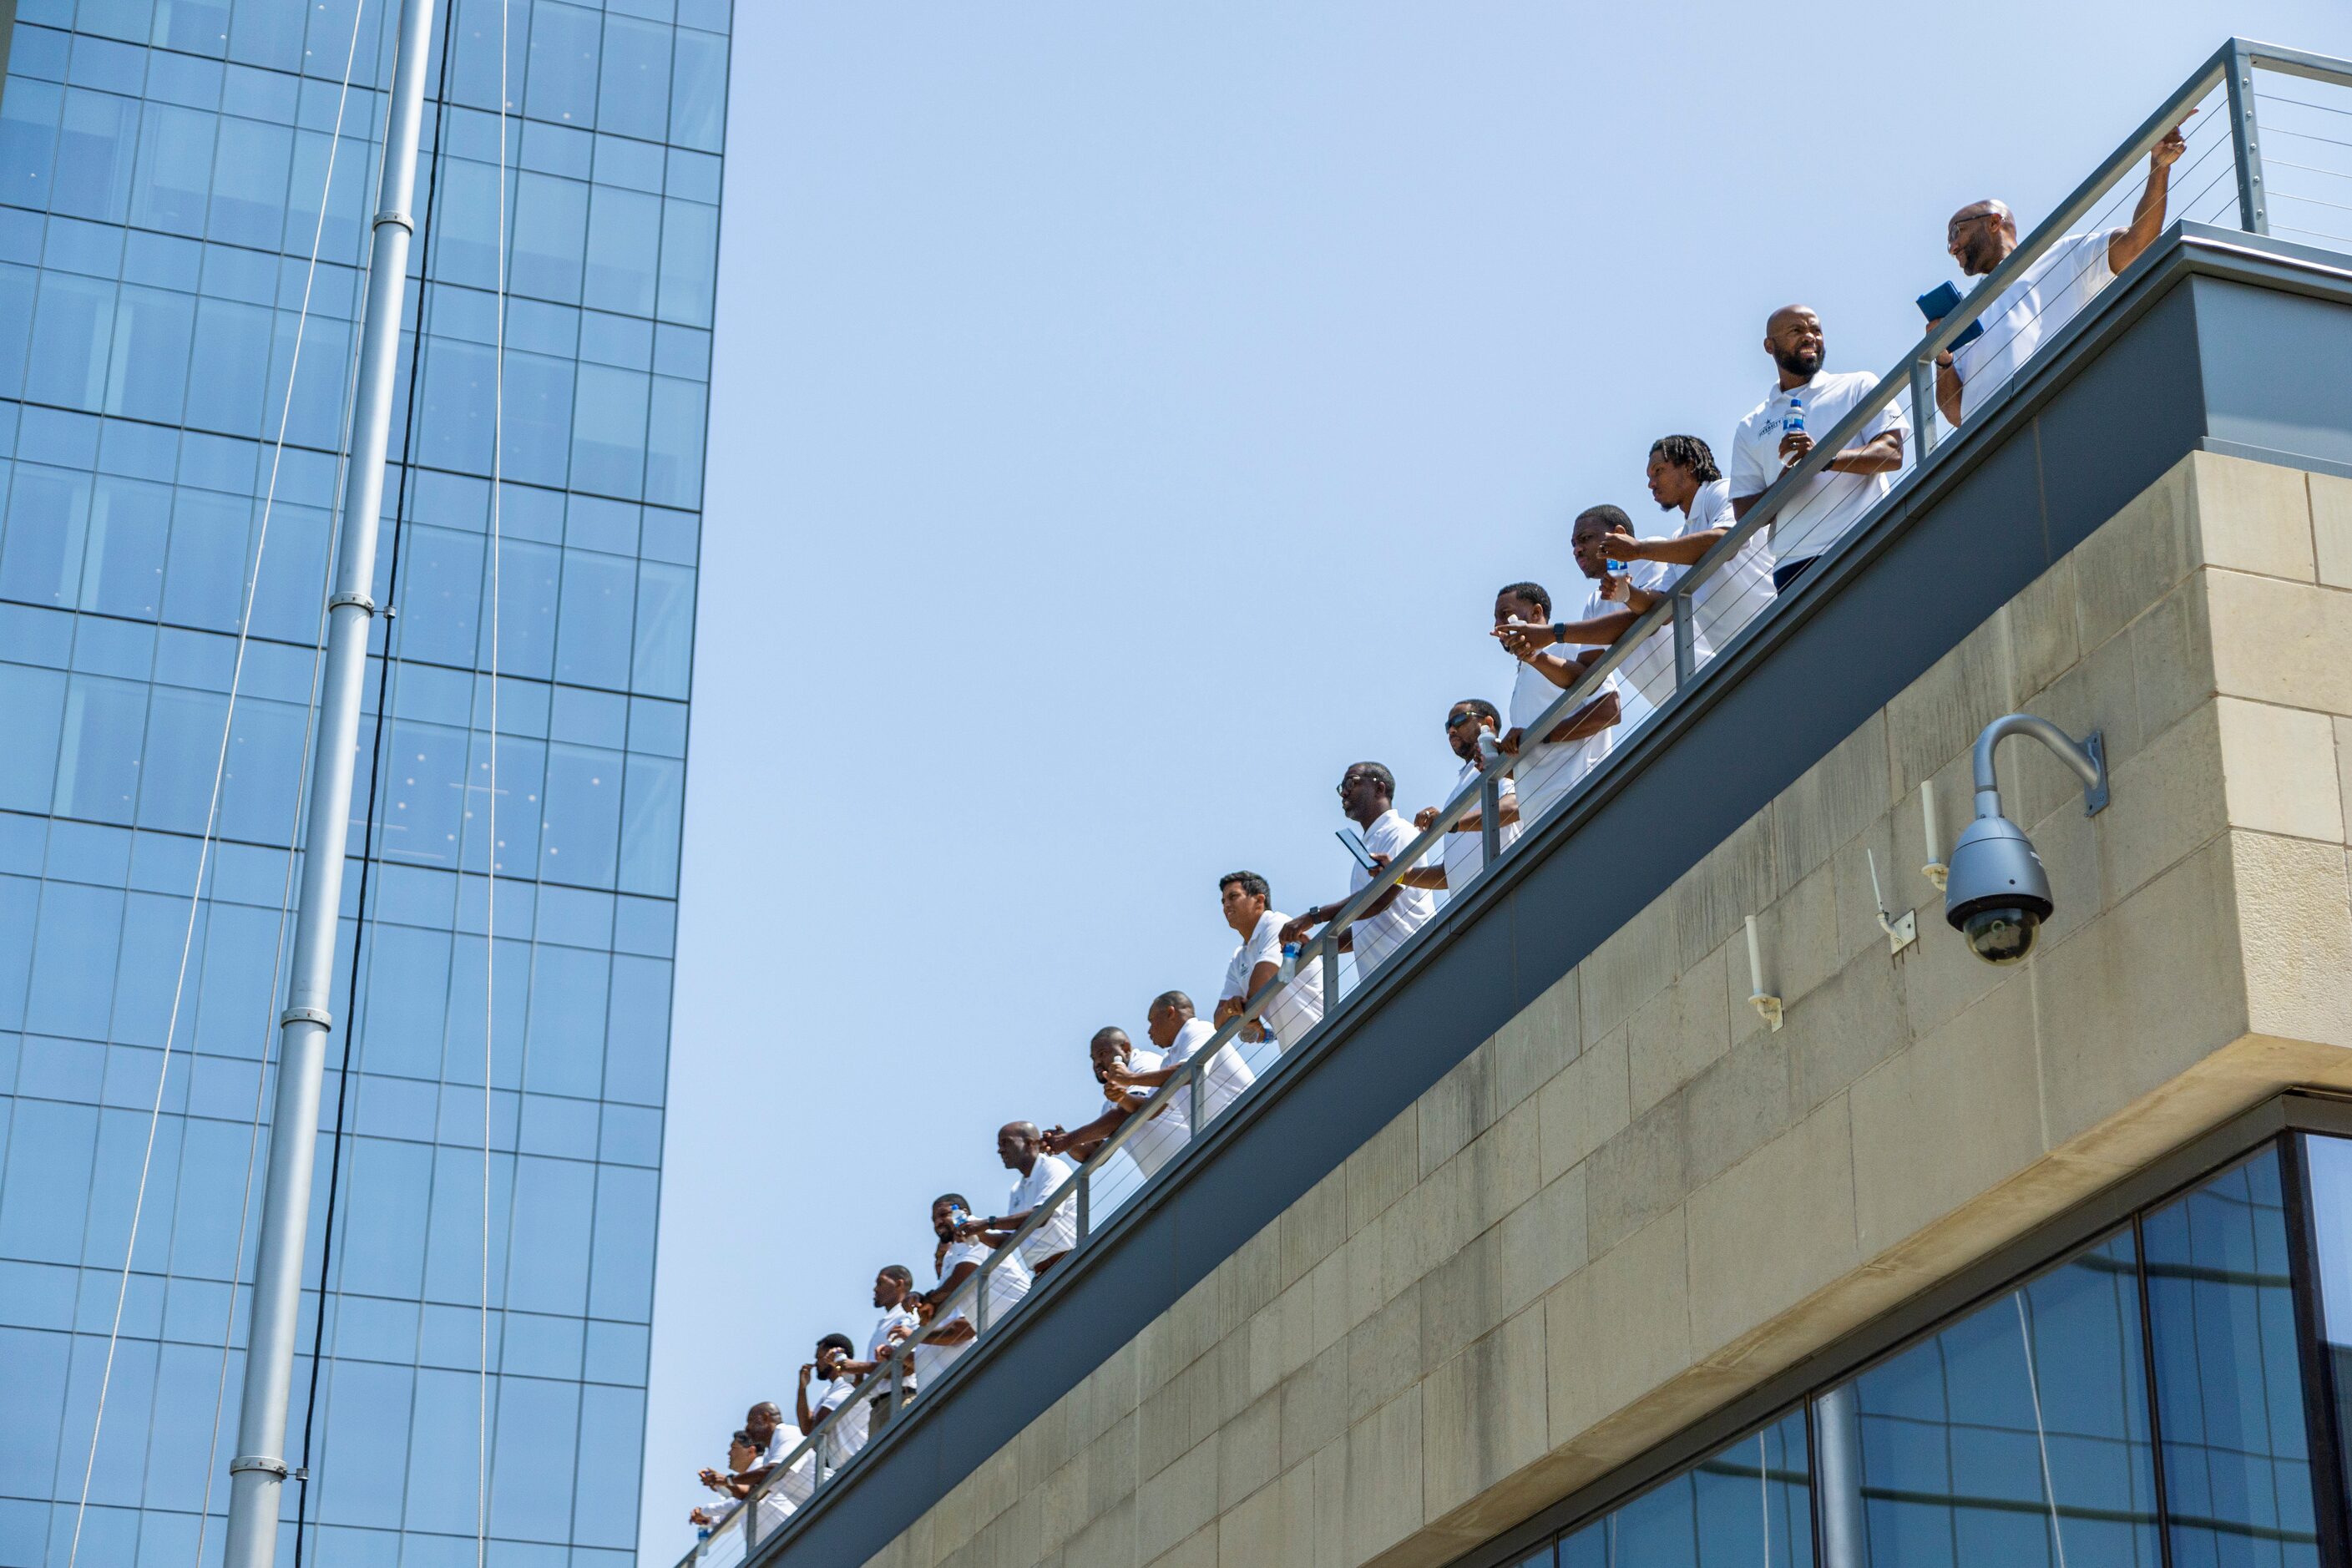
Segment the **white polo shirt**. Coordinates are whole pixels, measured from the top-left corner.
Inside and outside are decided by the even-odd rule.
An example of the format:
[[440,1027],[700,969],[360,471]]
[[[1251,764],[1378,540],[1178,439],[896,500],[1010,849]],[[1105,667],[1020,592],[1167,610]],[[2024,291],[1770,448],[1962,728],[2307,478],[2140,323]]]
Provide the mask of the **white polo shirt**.
[[[1697,663],[1707,663],[1717,648],[1771,605],[1771,545],[1763,542],[1770,529],[1759,529],[1691,596],[1691,629]],[[1666,538],[1685,538],[1714,529],[1727,529],[1739,519],[1731,514],[1731,479],[1708,479],[1691,499],[1690,512],[1677,512],[1677,523]],[[1637,562],[1637,570],[1645,565],[1650,576],[1634,580],[1652,593],[1664,593],[1692,570],[1664,562]],[[1664,655],[1672,661],[1675,645],[1668,638]]]
[[855,1398],[858,1385],[849,1377],[833,1378],[814,1412],[821,1422],[828,1412],[847,1405],[837,1425],[819,1442],[824,1466],[828,1473],[840,1468],[863,1447],[868,1436],[869,1410],[866,1401]]
[[[1033,1285],[1033,1276],[1017,1254],[1005,1259],[989,1273],[980,1327],[985,1331],[1003,1321]],[[961,1265],[969,1262],[977,1268],[987,1261],[992,1249],[984,1243],[975,1240],[951,1241],[941,1261],[940,1275],[942,1281]],[[948,1321],[968,1320],[968,1313],[960,1306]]]
[[[1818,442],[1876,390],[1880,378],[1869,372],[1831,373],[1823,370],[1799,389],[1784,390],[1775,382],[1764,401],[1740,422],[1734,438],[1727,491],[1734,496],[1759,495],[1780,477],[1783,467],[1779,452],[1785,420],[1795,399],[1803,399],[1805,432]],[[1771,552],[1784,566],[1809,560],[1830,547],[1891,489],[1894,473],[1861,474],[1823,471],[1811,479],[1809,489],[1770,521]],[[1889,402],[1849,444],[1857,447],[1890,430],[1904,431],[1907,448],[1909,425],[1898,403]]]
[[[903,1306],[887,1309],[869,1335],[865,1360],[878,1363],[889,1348],[891,1330],[901,1327],[910,1334],[919,1330],[919,1321],[914,1312]],[[870,1392],[874,1397],[883,1397],[887,1392],[887,1373],[878,1372],[873,1375],[877,1384]],[[902,1382],[902,1389],[911,1392],[915,1384],[910,1370]]]
[[[1039,1263],[1070,1250],[1077,1243],[1075,1193],[1062,1200],[1020,1246],[1019,1256],[1034,1270]],[[1018,1177],[1013,1184],[1006,1214],[1025,1214],[1038,1207],[1074,1173],[1074,1167],[1066,1160],[1051,1153],[1040,1153],[1027,1174]]]
[[[1398,887],[1388,907],[1377,914],[1357,920],[1349,929],[1359,975],[1366,974],[1395,951],[1435,912],[1435,899],[1428,889]],[[1398,860],[1418,834],[1412,824],[1391,807],[1364,831],[1364,842],[1370,852]],[[1361,891],[1370,882],[1372,875],[1359,863],[1351,868],[1350,894]]]
[[[1255,1071],[1228,1041],[1211,1057],[1200,1080],[1203,1121],[1213,1121],[1255,1081]],[[1176,1066],[1191,1060],[1216,1032],[1208,1021],[1195,1017],[1182,1025],[1162,1058],[1163,1066]],[[1188,1085],[1171,1097],[1181,1104],[1188,1132],[1190,1121],[1190,1089]]]
[[[1148,1180],[1181,1151],[1187,1138],[1182,1107],[1171,1105],[1154,1113],[1121,1146]],[[1154,1071],[1164,1064],[1160,1053],[1141,1047],[1131,1047],[1130,1067],[1137,1072]],[[1116,1102],[1131,1110],[1139,1099],[1158,1091],[1138,1090],[1118,1099]]]
[[[1444,872],[1449,899],[1461,891],[1485,865],[1484,835],[1479,829],[1455,829],[1447,834],[1444,843]],[[1454,795],[1475,784],[1482,770],[1475,757],[1464,763],[1456,778]],[[1507,849],[1518,835],[1519,823],[1512,821],[1502,824],[1499,843]],[[1507,776],[1501,781],[1499,799],[1516,799],[1516,785]]]
[[927,1340],[918,1342],[912,1352],[912,1363],[920,1386],[927,1387],[975,1342],[969,1341],[954,1344],[937,1344]]
[[[784,1469],[782,1479],[771,1487],[768,1496],[772,1498],[780,1496],[785,1500],[787,1512],[807,1500],[813,1492],[814,1460],[813,1452],[804,1451]],[[794,1432],[793,1440],[795,1444],[800,1440],[799,1434]]]
[[[1292,1047],[1321,1019],[1324,1010],[1320,960],[1302,957],[1295,977],[1278,990],[1260,1018],[1281,1049]],[[1280,931],[1289,917],[1269,910],[1258,921],[1248,940],[1237,946],[1230,959],[1220,1000],[1247,997],[1250,976],[1259,963],[1281,963]]]
[[[1549,681],[1529,663],[1521,660],[1508,706],[1506,727],[1522,730],[1519,766],[1514,771],[1522,825],[1530,825],[1604,758],[1613,743],[1614,726],[1581,740],[1559,742],[1539,742],[1533,733],[1535,722],[1567,689]],[[1582,604],[1568,611],[1563,619],[1590,619],[1618,606],[1601,597],[1599,583],[1588,581],[1588,594]],[[1591,698],[1620,689],[1620,679],[1613,671]]]
[[1954,369],[1961,381],[1961,417],[1964,422],[2007,383],[2046,339],[2054,334],[2116,277],[2110,262],[2110,242],[2122,230],[2109,229],[2063,237],[2005,289],[1979,319],[1985,329],[1980,336],[1953,352]]

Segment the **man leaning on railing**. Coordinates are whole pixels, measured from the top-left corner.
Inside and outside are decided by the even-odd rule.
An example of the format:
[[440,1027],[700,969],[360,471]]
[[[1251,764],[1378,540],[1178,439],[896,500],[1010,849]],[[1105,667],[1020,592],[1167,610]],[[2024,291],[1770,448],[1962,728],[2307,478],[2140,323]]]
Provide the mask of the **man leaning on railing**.
[[[1742,419],[1735,434],[1729,480],[1734,515],[1742,518],[1773,482],[1813,448],[1813,430],[1830,431],[1876,391],[1880,378],[1871,372],[1825,373],[1826,338],[1819,315],[1807,305],[1784,305],[1769,316],[1762,346],[1776,366],[1777,380],[1762,403]],[[1909,422],[1898,404],[1890,400],[1861,432],[1862,440],[1836,455],[1771,521],[1772,549],[1780,560],[1772,574],[1775,593],[1784,590],[1892,488],[1890,476],[1900,468]]]
[[[1393,809],[1394,776],[1385,765],[1373,761],[1350,764],[1337,786],[1342,812],[1361,829],[1363,846],[1377,866],[1386,864],[1417,837],[1416,829]],[[1354,952],[1360,974],[1368,973],[1401,946],[1434,913],[1435,900],[1428,891],[1399,880],[1372,901],[1339,938],[1342,950]],[[1337,917],[1346,900],[1315,906],[1282,925],[1278,938],[1284,946],[1303,943],[1314,930]],[[1360,862],[1351,870],[1349,897],[1367,887],[1373,872]]]
[[[1522,824],[1534,822],[1605,756],[1611,744],[1608,731],[1622,717],[1617,678],[1612,672],[1595,697],[1554,724],[1549,735],[1535,738],[1525,733],[1582,673],[1581,660],[1553,649],[1552,599],[1541,584],[1522,582],[1506,585],[1497,595],[1494,609],[1495,635],[1519,663],[1509,703],[1508,729],[1498,740],[1499,750],[1523,758],[1514,772]],[[1594,594],[1583,602],[1579,627],[1612,623],[1612,637],[1632,624],[1632,617]]]
[[[1016,1173],[1006,1215],[968,1220],[958,1227],[958,1237],[1000,1247],[1072,1176],[1075,1166],[1045,1148],[1042,1132],[1032,1121],[1014,1121],[1001,1128],[996,1144],[1002,1163]],[[1077,1239],[1073,1201],[1066,1195],[1020,1245],[1019,1255],[1033,1275],[1042,1276],[1075,1246]]]
[[[906,1265],[891,1264],[880,1268],[874,1281],[872,1301],[882,1314],[869,1336],[865,1360],[845,1360],[837,1363],[835,1375],[848,1375],[862,1384],[884,1371],[885,1361],[901,1341],[918,1331],[920,1323],[905,1300],[913,1291],[913,1276]],[[903,1366],[899,1377],[899,1400],[894,1402],[887,1375],[880,1378],[866,1397],[869,1414],[866,1425],[868,1433],[877,1432],[887,1424],[896,1405],[915,1394],[915,1373],[910,1363]]]
[[[2178,125],[2152,148],[2146,184],[2128,226],[2067,236],[2054,242],[1978,317],[1982,333],[1937,356],[1937,402],[1945,417],[1957,426],[1973,415],[1985,399],[2012,377],[2020,364],[2146,250],[2165,227],[2169,171],[2187,149],[2182,129]],[[1947,249],[1969,278],[1988,276],[2016,249],[2019,240],[2014,216],[2004,202],[1989,198],[1960,208],[1948,222]]]
[[[1455,702],[1448,711],[1444,727],[1447,746],[1463,763],[1452,791],[1456,795],[1475,785],[1490,760],[1490,751],[1499,751],[1501,712],[1490,701],[1473,698]],[[1475,809],[1456,821],[1447,834],[1441,865],[1409,868],[1400,879],[1408,885],[1436,890],[1459,891],[1485,865],[1484,824],[1482,814]],[[1506,848],[1516,840],[1519,828],[1519,811],[1514,781],[1505,775],[1498,787],[1499,844]],[[1423,833],[1435,825],[1443,808],[1432,805],[1417,813],[1412,826]]]
[[[1115,1026],[1105,1026],[1091,1037],[1088,1049],[1094,1079],[1102,1089],[1107,1109],[1094,1120],[1072,1131],[1055,1125],[1042,1135],[1047,1152],[1087,1161],[1132,1116],[1141,1113],[1150,1091],[1133,1087],[1132,1074],[1160,1069],[1163,1061],[1159,1052],[1136,1049],[1126,1032]],[[1173,1103],[1152,1110],[1150,1124],[1128,1140],[1123,1148],[1148,1180],[1181,1150],[1187,1137],[1181,1097],[1174,1097]]]
[[[1270,884],[1259,874],[1244,870],[1226,874],[1219,882],[1221,910],[1226,923],[1242,940],[1231,955],[1215,1014],[1218,1026],[1242,1013],[1248,998],[1278,978],[1286,959],[1279,933],[1288,918],[1271,908]],[[1281,1048],[1293,1047],[1322,1017],[1326,1005],[1319,963],[1297,963],[1296,971],[1255,1019],[1240,1032],[1243,1039],[1257,1042],[1271,1036]]]
[[[1636,537],[1630,527],[1612,531],[1603,542],[1605,557],[1633,564],[1626,603],[1638,613],[1647,613],[1737,522],[1728,486],[1707,443],[1694,435],[1670,435],[1653,442],[1644,475],[1652,499],[1675,519],[1674,532],[1659,537]],[[1769,605],[1774,597],[1772,556],[1760,530],[1692,593],[1694,668]]]
[[[960,1237],[958,1229],[972,1217],[969,1201],[960,1193],[947,1193],[933,1201],[930,1224],[940,1243],[934,1259],[940,1280],[932,1295],[943,1303],[991,1257],[992,1246],[975,1237]],[[977,1338],[979,1324],[992,1325],[1008,1314],[1032,1286],[1032,1275],[1018,1255],[1008,1257],[991,1269],[985,1288],[971,1317],[960,1306],[944,1323],[935,1324],[927,1337],[941,1345],[963,1345]]]
[[[1184,1066],[1215,1036],[1214,1026],[1196,1016],[1194,1004],[1186,993],[1171,990],[1159,994],[1147,1012],[1147,1037],[1161,1054],[1156,1068],[1108,1066],[1103,1079],[1107,1089],[1156,1090],[1174,1079]],[[1255,1072],[1230,1042],[1221,1045],[1200,1071],[1198,1097],[1202,1124],[1215,1118],[1256,1079]],[[1190,1082],[1170,1097],[1167,1112],[1190,1137],[1194,1086]]]

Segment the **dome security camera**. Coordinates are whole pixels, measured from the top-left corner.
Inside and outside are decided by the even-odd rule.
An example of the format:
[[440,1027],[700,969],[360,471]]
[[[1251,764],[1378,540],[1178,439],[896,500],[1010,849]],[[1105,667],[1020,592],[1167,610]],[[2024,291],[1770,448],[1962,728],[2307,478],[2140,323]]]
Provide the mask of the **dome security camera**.
[[2008,965],[2022,960],[2033,947],[2041,923],[2055,908],[2043,867],[2029,838],[2004,816],[1977,818],[1963,833],[1951,852],[1947,891],[1947,920],[1960,931],[1976,956],[1990,964]]
[[1977,816],[1955,844],[1948,858],[1946,917],[1980,960],[1998,966],[2018,963],[2032,951],[2041,924],[2053,912],[2054,901],[2042,863],[2027,836],[2002,814],[1994,763],[1995,748],[2007,736],[2020,733],[2042,742],[2084,781],[2086,814],[2096,814],[2108,801],[2102,735],[2095,731],[2079,745],[2050,721],[2027,714],[2010,714],[1990,723],[1975,742],[1973,761]]

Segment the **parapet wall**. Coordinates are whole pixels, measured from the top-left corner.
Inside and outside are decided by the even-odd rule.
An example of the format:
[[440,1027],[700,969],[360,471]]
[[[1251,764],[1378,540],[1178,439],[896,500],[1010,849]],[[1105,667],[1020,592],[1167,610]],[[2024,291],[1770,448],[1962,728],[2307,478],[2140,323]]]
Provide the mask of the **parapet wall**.
[[[2290,1084],[2352,1085],[2352,903],[2345,842],[2352,778],[2352,479],[2201,453],[2185,458],[1982,624],[968,1477],[871,1561],[880,1568],[975,1564],[1439,1564],[1568,1497],[1919,1291],[2244,1106]],[[1968,748],[1984,721],[2018,707],[2106,737],[2114,804],[2087,818],[2072,778],[2024,744],[2003,752],[2008,804],[2046,858],[2059,908],[2026,965],[1996,971],[1966,954],[1924,875],[1920,784],[1932,778],[1948,840],[1969,811]],[[1742,919],[1758,915],[1767,985],[1785,998],[1786,1027],[1771,1032],[1750,1008]],[[1895,912],[1916,910],[1919,940],[1891,954],[1872,898],[1872,862]]]

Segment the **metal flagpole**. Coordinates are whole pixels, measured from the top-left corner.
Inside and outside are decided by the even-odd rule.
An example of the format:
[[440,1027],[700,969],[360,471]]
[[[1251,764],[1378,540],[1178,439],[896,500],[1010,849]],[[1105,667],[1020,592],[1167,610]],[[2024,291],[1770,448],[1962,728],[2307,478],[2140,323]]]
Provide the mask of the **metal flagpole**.
[[407,268],[434,0],[401,0],[397,46],[368,277],[352,426],[353,442],[339,535],[336,579],[326,611],[329,622],[299,904],[281,1041],[236,1456],[230,1462],[231,1484],[224,1568],[270,1568],[277,1543],[283,1484],[289,1475],[284,1451],[324,1062],[345,850],[369,629],[376,608],[371,597]]

